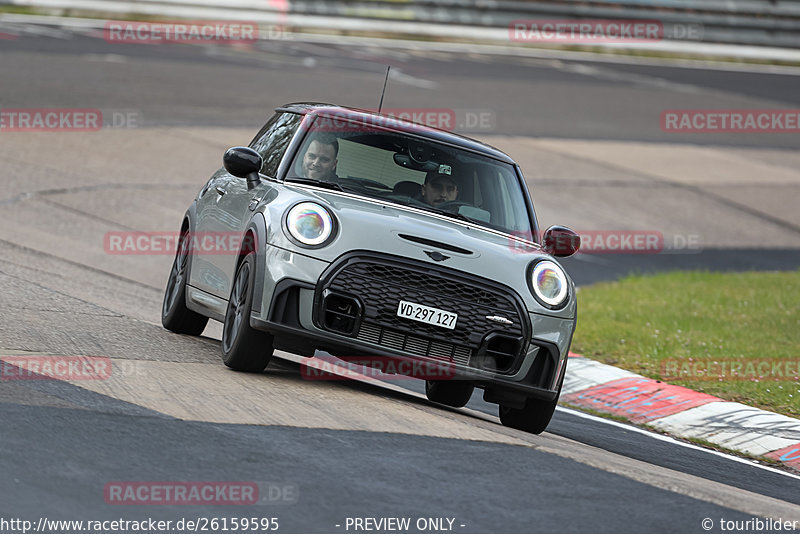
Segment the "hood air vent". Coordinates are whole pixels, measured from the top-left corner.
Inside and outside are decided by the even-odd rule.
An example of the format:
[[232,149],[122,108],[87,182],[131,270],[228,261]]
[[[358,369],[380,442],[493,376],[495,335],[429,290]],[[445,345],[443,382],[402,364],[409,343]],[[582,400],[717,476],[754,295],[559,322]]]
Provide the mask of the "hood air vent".
[[433,247],[464,255],[473,255],[472,251],[449,244],[425,238],[406,234],[398,234],[401,238],[415,243]]

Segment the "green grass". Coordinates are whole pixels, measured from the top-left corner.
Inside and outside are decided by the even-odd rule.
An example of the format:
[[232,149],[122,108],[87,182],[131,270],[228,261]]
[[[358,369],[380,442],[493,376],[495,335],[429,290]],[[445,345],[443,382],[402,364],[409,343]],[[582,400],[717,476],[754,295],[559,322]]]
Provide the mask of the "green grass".
[[0,4],[0,13],[27,15],[69,17],[121,21],[157,21],[162,20],[173,21],[178,19],[178,17],[164,17],[156,15],[129,13],[114,13],[95,10],[89,10],[66,8],[36,7],[34,6],[21,6],[9,4]]
[[[800,364],[800,271],[731,273],[679,272],[650,276],[631,276],[618,282],[598,284],[580,289],[578,324],[571,350],[597,360],[657,379],[684,386],[720,397],[792,416],[800,416],[800,379],[773,376],[771,366],[767,373],[746,373],[746,363],[758,364],[762,360],[778,361],[784,371],[788,361],[796,369]],[[682,374],[679,379],[664,372],[667,365],[673,370],[697,365],[701,371],[708,366],[717,365],[712,375]],[[722,363],[743,365],[739,378],[732,379],[728,370],[720,377]]]
[[6,4],[0,4],[0,13],[20,14],[31,15],[40,14],[36,9],[29,7],[25,6],[21,6]]

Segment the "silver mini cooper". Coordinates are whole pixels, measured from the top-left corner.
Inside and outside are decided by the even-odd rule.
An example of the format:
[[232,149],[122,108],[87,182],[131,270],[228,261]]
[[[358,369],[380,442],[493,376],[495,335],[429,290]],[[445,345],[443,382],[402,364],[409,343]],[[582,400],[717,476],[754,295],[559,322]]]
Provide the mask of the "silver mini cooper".
[[[372,365],[425,379],[428,399],[457,408],[467,404],[476,386],[484,390],[484,400],[498,404],[502,424],[538,434],[548,426],[559,396],[577,315],[574,283],[555,259],[576,253],[580,243],[577,235],[566,227],[551,227],[541,234],[520,167],[502,151],[461,136],[371,112],[323,104],[297,103],[279,108],[247,147],[233,147],[224,154],[224,166],[206,182],[183,218],[178,249],[168,282],[162,309],[163,326],[176,333],[201,335],[209,318],[223,322],[222,355],[225,365],[240,371],[263,372],[276,348],[310,357],[319,349],[341,359],[365,356]],[[206,244],[236,243],[225,250]]]

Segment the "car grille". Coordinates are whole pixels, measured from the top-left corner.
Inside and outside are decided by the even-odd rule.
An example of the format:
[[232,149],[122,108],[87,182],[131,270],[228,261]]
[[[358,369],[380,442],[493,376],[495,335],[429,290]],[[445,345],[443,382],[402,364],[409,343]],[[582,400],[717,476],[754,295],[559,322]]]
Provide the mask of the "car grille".
[[[358,331],[353,334],[358,340],[415,356],[421,356],[470,366],[472,356],[478,352],[487,335],[494,332],[512,338],[527,339],[527,323],[524,319],[522,306],[510,291],[490,282],[437,268],[428,264],[380,256],[352,257],[338,264],[331,273],[325,275],[318,289],[356,297],[363,303],[363,314]],[[403,318],[396,315],[400,299],[441,309],[458,314],[458,320],[453,330]],[[514,324],[506,325],[486,319],[492,315],[508,318]],[[525,343],[519,343],[515,354],[509,354],[509,361],[518,359]]]
[[416,336],[394,331],[366,322],[361,324],[357,337],[358,340],[412,354],[425,356],[430,358],[453,362],[464,365],[468,365],[473,351],[468,348],[450,343],[438,342]]

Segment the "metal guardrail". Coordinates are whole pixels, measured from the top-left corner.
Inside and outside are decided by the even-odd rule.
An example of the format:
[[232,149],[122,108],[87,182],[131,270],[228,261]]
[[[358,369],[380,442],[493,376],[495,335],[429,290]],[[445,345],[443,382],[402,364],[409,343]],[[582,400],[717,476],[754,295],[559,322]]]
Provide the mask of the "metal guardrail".
[[665,38],[706,42],[800,48],[800,0],[605,0],[500,1],[490,0],[412,0],[408,2],[378,1],[351,1],[299,0],[289,2],[289,13],[312,15],[343,16],[403,20],[500,28],[508,28],[513,21],[523,19],[598,19],[655,20],[665,24]]
[[225,11],[226,18],[242,17],[246,21],[255,17],[291,27],[328,27],[339,30],[370,30],[370,21],[375,21],[374,31],[407,34],[454,36],[458,31],[445,31],[445,26],[473,28],[464,37],[494,40],[508,40],[508,29],[513,21],[528,19],[588,19],[658,21],[664,25],[664,38],[668,40],[766,46],[800,49],[800,0],[557,0],[541,1],[501,0],[350,0],[339,1],[319,0],[144,0],[0,0],[0,4],[103,11],[151,14],[158,13],[168,16],[183,16],[195,12],[202,17],[204,13]]

